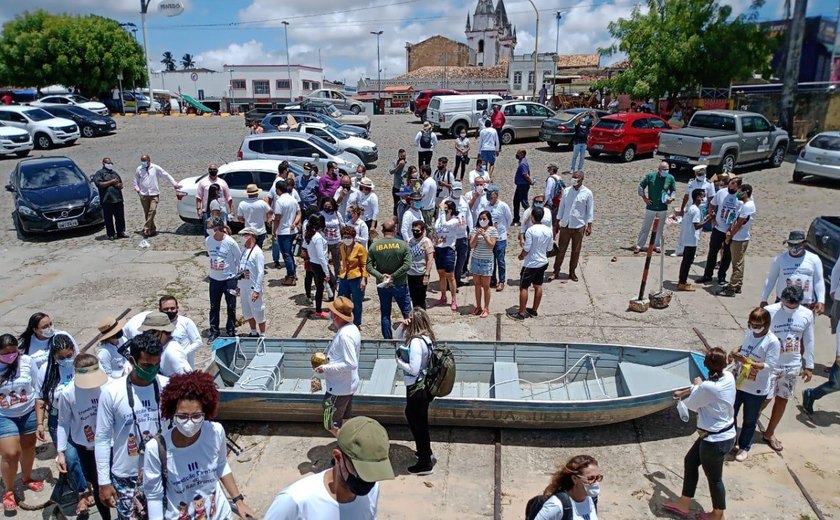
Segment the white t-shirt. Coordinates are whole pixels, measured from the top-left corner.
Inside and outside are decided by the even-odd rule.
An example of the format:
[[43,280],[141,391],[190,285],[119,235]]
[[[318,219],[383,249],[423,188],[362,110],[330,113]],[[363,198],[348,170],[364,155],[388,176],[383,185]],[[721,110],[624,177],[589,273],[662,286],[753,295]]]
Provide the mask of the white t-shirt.
[[715,228],[722,233],[726,233],[737,218],[740,207],[743,204],[736,198],[736,194],[730,194],[727,188],[722,188],[715,196],[712,203],[716,208],[716,216],[715,214],[716,223]]
[[[564,512],[562,502],[556,496],[552,495],[544,504],[534,520],[562,520]],[[598,520],[598,518],[594,502],[591,497],[586,497],[583,502],[577,502],[569,497],[572,505],[573,520]]]
[[804,350],[805,368],[814,369],[814,315],[812,311],[801,305],[797,308],[792,310],[785,307],[781,302],[764,307],[771,315],[771,331],[780,341],[780,353],[777,368],[794,368],[801,367]]
[[525,234],[525,243],[523,249],[527,251],[523,265],[526,268],[538,268],[548,264],[547,252],[551,250],[553,240],[552,229],[541,223],[532,225]]
[[[256,245],[249,250],[244,250],[240,258],[239,267],[239,271],[242,273],[248,272],[248,278],[243,278],[239,280],[240,292],[244,289],[253,292],[262,293],[264,280],[265,266],[264,254],[261,248]],[[246,297],[251,297],[249,292]]]
[[[5,382],[0,383],[0,416],[10,418],[18,418],[34,410],[35,400],[40,395],[42,382],[39,376],[39,369],[33,358],[27,355],[19,354],[18,367],[16,373]],[[0,362],[0,373],[4,373],[8,366]]]
[[375,484],[369,493],[363,496],[358,496],[350,503],[339,503],[329,494],[324,481],[326,473],[334,470],[330,468],[322,472],[310,475],[294,483],[285,489],[277,496],[264,516],[264,520],[375,520],[376,516],[379,491],[379,483]]
[[438,141],[438,137],[434,131],[429,131],[430,137],[430,143],[429,147],[424,147],[421,145],[421,141],[423,133],[422,129],[416,134],[415,141],[417,145],[418,151],[433,151]]
[[[97,357],[99,361],[101,369],[112,379],[116,379],[121,377],[126,374],[131,370],[130,365],[126,358],[121,355],[118,350],[118,346],[110,343],[100,343],[97,350]],[[120,345],[125,342],[125,337],[122,337]]]
[[[442,172],[436,169],[433,173],[433,177],[438,184],[441,182],[451,185],[454,181],[453,173],[450,170],[446,169]],[[441,187],[437,196],[437,200],[438,204],[446,198],[451,198],[451,188]]]
[[[531,217],[531,213],[533,206],[526,209],[522,215],[520,234],[524,235],[530,227],[534,225]],[[544,206],[543,216],[540,222],[551,229],[552,227],[551,213],[550,208]]]
[[182,346],[176,340],[172,339],[164,346],[160,363],[160,374],[169,377],[176,374],[189,372],[193,369],[188,360]]
[[436,222],[435,228],[436,240],[435,247],[440,248],[449,248],[454,249],[457,239],[459,238],[458,233],[460,226],[460,220],[456,217],[452,217],[448,221],[441,211],[441,213]]
[[81,389],[72,384],[68,384],[58,396],[58,422],[56,447],[58,451],[66,451],[68,441],[93,450],[95,442],[96,421],[98,404],[101,393],[101,387],[90,389]]
[[162,433],[166,446],[167,462],[167,480],[165,513],[163,501],[164,494],[158,443],[154,437],[148,444],[144,458],[144,478],[143,487],[147,497],[149,510],[149,518],[164,518],[168,520],[192,519],[211,520],[226,520],[233,517],[229,502],[224,494],[219,479],[232,472],[226,460],[226,440],[223,426],[216,422],[204,421],[197,440],[188,447],[175,447],[172,441],[172,429]]
[[[36,363],[39,369],[47,360],[49,353],[49,340],[52,338],[47,338],[42,340],[33,334],[31,338],[28,354]],[[69,337],[74,346],[75,353],[78,353],[79,349],[77,344],[73,337],[68,333],[64,331],[55,329],[53,337],[63,335]]]
[[404,213],[402,223],[400,230],[402,238],[407,241],[412,237],[412,227],[414,222],[419,221],[423,222],[422,215],[418,209],[414,208],[410,208]]
[[356,231],[356,236],[355,238],[356,242],[360,243],[363,247],[367,248],[369,239],[369,232],[368,227],[365,221],[360,217],[355,223],[351,221],[347,223],[353,226]]
[[325,226],[321,232],[328,245],[336,245],[341,243],[341,228],[344,224],[344,220],[340,213],[333,211],[331,215],[321,210],[319,214],[324,218]]
[[[459,135],[456,139],[456,145],[462,149],[468,149],[469,145],[470,145],[470,141],[469,137],[466,136],[462,138]],[[456,154],[461,153],[456,150]]]
[[486,183],[490,183],[490,173],[485,169],[478,170],[474,169],[474,170],[470,171],[468,180],[471,187],[474,187],[476,179],[480,177],[484,179]]
[[[109,382],[102,388],[98,406],[95,442],[95,452],[99,485],[107,485],[111,483],[111,474],[124,478],[137,476],[141,468],[142,461],[139,452],[140,444],[144,437],[149,439],[159,432],[160,417],[159,412],[159,404],[155,399],[154,383],[144,387],[130,384],[134,397],[134,413],[137,419],[136,426],[133,417],[132,410],[129,406],[126,385],[127,376]],[[160,393],[168,382],[168,377],[156,376]]]
[[361,337],[359,329],[351,322],[341,327],[329,344],[327,351],[328,363],[322,366],[324,371],[322,375],[325,381],[325,390],[334,396],[353,395],[359,388],[360,382],[358,371],[358,364],[361,346]]
[[280,216],[280,219],[277,231],[277,235],[285,235],[296,234],[292,229],[297,213],[301,208],[291,195],[284,193],[275,199],[273,209],[275,216]]
[[187,356],[188,361],[191,366],[195,367],[194,356],[194,352],[198,349],[203,346],[203,341],[197,328],[193,320],[185,316],[179,315],[174,322],[175,327],[171,334],[172,338],[178,342],[182,347]]
[[701,229],[695,229],[695,224],[698,224],[702,221],[700,208],[693,203],[686,208],[680,226],[680,230],[679,245],[683,247],[696,247],[698,244],[699,237]]
[[151,311],[144,311],[135,315],[127,321],[123,328],[123,332],[125,340],[130,340],[142,333],[139,329],[142,325],[145,318]]
[[431,176],[423,181],[421,189],[422,200],[422,209],[427,211],[434,209],[436,200],[437,183]]
[[237,217],[243,217],[246,225],[255,228],[259,234],[266,234],[266,229],[265,224],[268,213],[271,211],[271,207],[264,200],[257,198],[249,198],[240,202],[237,211]]
[[751,227],[755,219],[756,209],[755,202],[751,200],[742,204],[739,210],[737,218],[740,219],[744,218],[746,221],[739,229],[732,238],[733,241],[747,241],[751,239],[750,232]]
[[[747,330],[740,350],[742,355],[756,362],[762,362],[766,365],[764,369],[758,370],[753,367],[740,384],[740,390],[753,395],[767,395],[771,391],[770,384],[770,377],[778,363],[780,350],[780,341],[771,331],[757,339],[751,330]],[[736,372],[736,383],[741,370],[740,363]]]
[[215,239],[212,234],[206,238],[205,243],[206,251],[208,252],[210,264],[209,277],[214,280],[219,281],[229,280],[236,276],[237,272],[239,258],[241,253],[239,246],[233,238],[226,234],[221,241]]
[[479,143],[479,151],[499,151],[499,144],[498,135],[495,129],[484,127],[479,133],[478,139]]
[[[717,432],[734,423],[734,404],[736,392],[735,380],[731,372],[725,371],[717,381],[706,380],[699,385],[692,385],[691,394],[683,400],[687,408],[698,413],[697,427],[708,432]],[[723,432],[709,435],[704,439],[709,442],[719,442],[734,438],[737,430],[733,427]]]
[[376,220],[379,214],[379,205],[378,196],[372,192],[365,194],[361,191],[357,191],[350,195],[350,199],[349,206],[356,205],[363,209],[363,214],[360,218],[366,221],[372,220]]
[[[798,282],[803,290],[804,296],[803,303],[808,304],[816,302],[825,303],[825,286],[822,263],[820,257],[806,250],[802,256],[794,257],[787,250],[775,258],[769,270],[762,295],[761,301],[767,301],[774,288],[777,297],[781,296],[782,291],[788,286]],[[832,285],[832,290],[838,290],[837,285]]]

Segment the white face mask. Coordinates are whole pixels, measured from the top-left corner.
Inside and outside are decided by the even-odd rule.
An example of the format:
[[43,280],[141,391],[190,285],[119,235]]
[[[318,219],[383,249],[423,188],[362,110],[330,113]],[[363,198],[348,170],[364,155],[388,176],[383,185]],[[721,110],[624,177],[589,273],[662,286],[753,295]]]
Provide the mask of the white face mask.
[[486,227],[489,225],[489,221],[486,219],[480,219],[479,221],[479,225],[482,227]]
[[113,169],[113,164],[109,163],[105,163],[107,164],[104,164],[104,168],[110,171],[111,170]]
[[345,238],[341,240],[343,242],[345,246],[349,246],[353,245],[354,239],[352,238]]
[[189,419],[183,421],[176,418],[172,420],[175,426],[181,434],[188,438],[195,436],[200,430],[203,423],[204,419],[198,421],[194,421]]
[[599,496],[600,492],[600,486],[599,482],[594,484],[585,484],[584,486],[587,496],[594,498]]
[[756,336],[761,334],[764,332],[764,328],[762,327],[750,327],[751,332],[753,332]]
[[40,329],[40,331],[41,335],[47,338],[50,338],[54,336],[55,332],[54,327],[50,326],[51,327],[47,327]]

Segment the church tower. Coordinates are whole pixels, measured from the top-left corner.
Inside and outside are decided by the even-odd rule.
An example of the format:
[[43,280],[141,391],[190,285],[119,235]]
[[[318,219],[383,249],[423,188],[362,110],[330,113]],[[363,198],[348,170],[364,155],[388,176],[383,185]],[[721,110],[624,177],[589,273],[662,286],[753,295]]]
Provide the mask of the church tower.
[[515,30],[509,21],[503,1],[499,0],[497,5],[493,7],[493,0],[478,0],[471,22],[468,14],[465,32],[468,46],[472,49],[471,56],[475,58],[471,65],[488,67],[496,65],[505,60],[511,61],[516,43]]

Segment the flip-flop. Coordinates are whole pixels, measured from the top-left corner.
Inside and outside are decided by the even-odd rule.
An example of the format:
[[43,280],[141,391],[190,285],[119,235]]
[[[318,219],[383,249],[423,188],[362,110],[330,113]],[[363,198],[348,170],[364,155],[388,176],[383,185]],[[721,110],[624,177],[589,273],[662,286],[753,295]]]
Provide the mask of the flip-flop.
[[34,492],[41,492],[44,488],[44,481],[39,481],[30,479],[30,480],[23,481],[23,484],[30,490]]
[[783,451],[783,447],[781,443],[778,439],[772,438],[773,439],[768,439],[762,436],[762,440],[771,447],[774,451],[779,452]]
[[698,520],[714,520],[714,518],[712,514],[707,512],[698,512],[695,518]]
[[669,512],[682,518],[687,518],[691,515],[689,511],[685,511],[679,508],[676,504],[671,503],[667,503],[663,505],[663,509],[668,512]]
[[9,491],[4,494],[3,499],[3,504],[4,510],[9,512],[17,510],[17,504],[15,496],[13,491]]

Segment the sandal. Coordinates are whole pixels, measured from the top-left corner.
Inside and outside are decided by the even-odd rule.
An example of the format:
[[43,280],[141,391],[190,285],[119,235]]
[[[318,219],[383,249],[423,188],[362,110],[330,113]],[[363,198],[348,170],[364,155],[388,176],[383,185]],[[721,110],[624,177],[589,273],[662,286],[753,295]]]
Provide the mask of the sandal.
[[458,306],[454,298],[451,304],[451,309],[452,311],[456,311],[458,310]]
[[23,483],[28,489],[34,492],[41,492],[44,488],[44,481],[39,481],[30,479],[28,480],[24,480]]
[[503,291],[505,287],[505,284],[503,283],[499,283],[496,288],[496,291],[499,292]]
[[13,491],[9,491],[4,494],[3,500],[3,504],[4,510],[9,512],[17,510],[17,504],[15,496]]
[[77,516],[88,513],[88,509],[92,504],[89,503],[92,498],[91,491],[87,491],[78,495],[79,497],[76,508],[76,514]]
[[550,282],[559,278],[559,272],[554,272],[548,276],[547,281],[548,282]]
[[487,318],[489,315],[489,311],[486,309],[484,309],[480,315],[480,318]]
[[477,316],[481,314],[482,312],[482,308],[478,307],[477,307],[472,311],[472,315]]
[[675,503],[667,503],[662,506],[664,510],[682,518],[688,518],[691,512],[680,509]]
[[783,447],[780,441],[774,437],[770,439],[768,439],[762,436],[762,440],[771,447],[774,451],[779,452],[783,451]]

